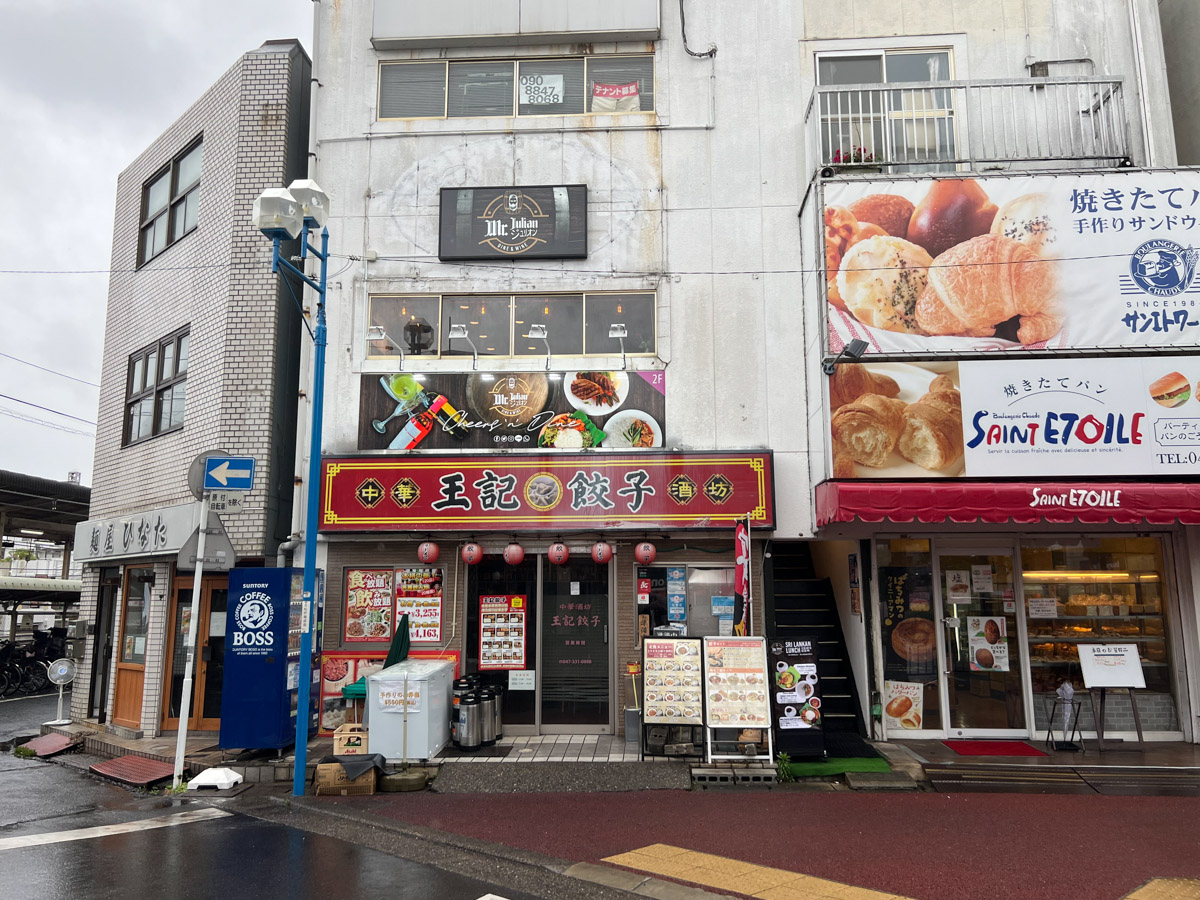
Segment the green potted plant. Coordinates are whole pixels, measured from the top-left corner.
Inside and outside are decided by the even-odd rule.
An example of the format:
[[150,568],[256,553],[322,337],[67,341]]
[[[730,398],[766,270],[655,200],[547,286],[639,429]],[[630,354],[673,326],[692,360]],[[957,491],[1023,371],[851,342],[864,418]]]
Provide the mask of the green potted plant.
[[6,558],[9,563],[10,570],[14,568],[16,572],[23,572],[29,562],[39,559],[35,550],[23,548],[15,548],[9,552]]

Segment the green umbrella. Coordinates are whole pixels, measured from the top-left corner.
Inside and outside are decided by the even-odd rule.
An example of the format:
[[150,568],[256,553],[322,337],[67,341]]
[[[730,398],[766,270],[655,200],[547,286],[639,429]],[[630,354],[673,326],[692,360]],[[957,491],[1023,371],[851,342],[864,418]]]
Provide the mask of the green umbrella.
[[[406,659],[409,653],[410,645],[408,614],[403,614],[399,623],[384,664],[384,669]],[[366,699],[366,681],[365,677],[341,689],[343,698],[349,700]]]

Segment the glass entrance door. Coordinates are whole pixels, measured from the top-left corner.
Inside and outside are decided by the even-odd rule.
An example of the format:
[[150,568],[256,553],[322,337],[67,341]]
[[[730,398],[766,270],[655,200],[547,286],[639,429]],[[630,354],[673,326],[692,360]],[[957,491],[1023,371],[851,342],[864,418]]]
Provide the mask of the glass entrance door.
[[946,734],[951,737],[1028,737],[1024,677],[1025,668],[1023,620],[1018,612],[1020,601],[1014,571],[1014,557],[1011,548],[956,547],[943,544],[936,549],[934,574],[943,643],[943,707]]
[[559,566],[542,556],[540,718],[543,733],[606,733],[610,732],[609,597],[608,565],[573,558]]

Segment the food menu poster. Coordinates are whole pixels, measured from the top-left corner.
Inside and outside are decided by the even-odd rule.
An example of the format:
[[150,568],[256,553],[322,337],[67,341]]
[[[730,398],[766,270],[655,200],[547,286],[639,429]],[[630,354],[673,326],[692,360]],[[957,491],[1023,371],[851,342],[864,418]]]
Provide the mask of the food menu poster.
[[347,568],[346,573],[346,611],[344,629],[344,642],[375,642],[390,640],[393,633],[392,626],[394,599],[394,570],[390,568]]
[[898,729],[915,730],[922,728],[924,690],[925,684],[917,682],[895,681],[885,681],[884,704],[884,722],[886,730],[893,731]]
[[[364,653],[330,653],[321,655],[320,711],[319,736],[331,736],[339,725],[357,721],[362,716],[342,697],[342,689],[358,680],[382,670],[387,654],[383,650]],[[455,663],[455,679],[459,673],[460,654],[456,651],[425,649],[414,649],[409,651],[409,658],[424,659],[440,659]]]
[[762,638],[706,637],[704,641],[704,655],[706,667],[705,694],[707,721],[710,728],[763,728],[769,725],[768,685],[765,644]]
[[970,671],[994,671],[1005,672],[1010,671],[1007,628],[1005,617],[967,617],[970,660]]
[[879,571],[882,611],[882,627],[885,650],[885,675],[899,681],[904,681],[915,675],[931,675],[934,671],[936,659],[936,631],[932,608],[932,570],[926,566],[880,566]]
[[776,749],[794,757],[823,755],[825,750],[822,729],[822,704],[817,668],[816,638],[769,639],[767,647],[768,655],[772,720],[776,733]]
[[525,668],[525,653],[527,604],[525,595],[491,595],[480,597],[480,641],[479,670],[520,670]]
[[444,569],[431,567],[409,567],[396,569],[396,624],[405,613],[409,616],[409,635],[411,643],[440,643],[442,639],[442,621]]
[[646,638],[643,645],[644,701],[643,720],[648,724],[703,725],[701,696],[702,683],[701,641],[654,638]]

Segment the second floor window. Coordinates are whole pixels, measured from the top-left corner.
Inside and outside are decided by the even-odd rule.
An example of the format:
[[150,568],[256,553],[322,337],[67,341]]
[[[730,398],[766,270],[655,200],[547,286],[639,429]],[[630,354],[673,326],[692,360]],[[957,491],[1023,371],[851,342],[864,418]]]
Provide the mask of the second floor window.
[[184,328],[131,355],[128,364],[124,444],[130,444],[183,427],[189,347],[189,331]]
[[143,188],[138,263],[142,264],[152,259],[173,243],[194,229],[198,221],[202,156],[202,143],[196,142],[155,175]]
[[380,70],[378,115],[379,119],[596,115],[654,111],[654,56],[642,54],[518,60],[449,60],[382,63]]

